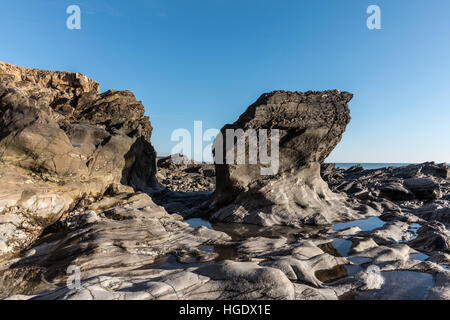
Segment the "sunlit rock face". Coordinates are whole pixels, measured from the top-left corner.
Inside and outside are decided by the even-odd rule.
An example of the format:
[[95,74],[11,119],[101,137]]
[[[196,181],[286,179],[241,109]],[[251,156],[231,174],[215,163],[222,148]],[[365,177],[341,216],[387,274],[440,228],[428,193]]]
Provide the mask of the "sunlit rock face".
[[[348,103],[353,97],[351,93],[335,90],[319,92],[295,92],[277,91],[264,94],[242,114],[235,123],[224,126],[214,144],[217,181],[217,188],[210,208],[213,212],[212,219],[221,221],[250,223],[268,226],[275,225],[327,224],[360,216],[342,195],[334,194],[320,176],[320,166],[339,142],[350,119]],[[256,148],[258,156],[257,162],[251,160],[255,148],[249,137],[256,130],[258,142]],[[248,137],[239,136],[232,141],[228,136],[232,130],[237,133],[240,128]],[[367,214],[372,211],[365,206],[360,213]],[[239,159],[245,146],[245,162]],[[266,130],[267,139],[261,139],[261,133]],[[230,154],[234,156],[233,162],[227,161]],[[267,149],[259,149],[262,144]]]
[[99,94],[99,84],[83,75],[76,73],[48,71],[24,68],[0,62],[0,175],[3,186],[0,192],[0,255],[11,253],[33,241],[45,227],[55,222],[78,201],[83,198],[101,195],[109,188],[116,188],[121,185],[128,185],[140,190],[145,190],[155,185],[155,152],[150,142],[152,128],[148,118],[144,114],[144,106],[128,91],[109,91]]

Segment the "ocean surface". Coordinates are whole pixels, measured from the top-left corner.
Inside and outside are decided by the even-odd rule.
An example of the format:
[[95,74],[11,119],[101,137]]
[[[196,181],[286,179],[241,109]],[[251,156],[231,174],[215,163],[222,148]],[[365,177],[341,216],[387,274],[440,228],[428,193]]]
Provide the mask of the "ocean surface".
[[347,169],[353,166],[360,164],[366,170],[383,168],[388,167],[398,167],[407,166],[412,164],[414,163],[336,163],[336,167],[339,168],[343,169]]

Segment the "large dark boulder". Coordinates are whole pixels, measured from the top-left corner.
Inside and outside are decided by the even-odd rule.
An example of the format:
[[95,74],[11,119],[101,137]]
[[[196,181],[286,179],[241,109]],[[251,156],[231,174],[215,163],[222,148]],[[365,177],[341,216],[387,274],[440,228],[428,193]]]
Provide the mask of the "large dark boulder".
[[[264,225],[288,225],[297,226],[303,223],[314,224],[324,224],[359,217],[341,195],[332,193],[320,175],[320,166],[339,142],[350,119],[350,112],[347,104],[353,97],[351,93],[335,90],[320,92],[295,92],[277,91],[264,94],[242,114],[235,123],[224,126],[214,144],[214,152],[216,167],[217,188],[210,208],[213,212],[211,218],[215,220],[234,222],[241,222]],[[259,162],[262,153],[258,151],[258,163],[250,161],[251,155],[249,147],[251,139],[242,140],[238,137],[232,145],[226,144],[227,132],[240,129],[247,134],[252,130],[267,129],[268,140],[276,136],[276,129],[279,135],[278,164],[271,166],[272,173],[267,174],[269,165]],[[238,161],[242,145],[246,146],[244,163]],[[235,154],[234,162],[225,161],[228,154]],[[267,142],[267,149],[271,150],[273,143]],[[370,209],[364,208],[363,213]]]
[[437,178],[446,179],[450,178],[450,169],[447,165],[446,163],[436,164],[433,162],[427,162],[422,165],[421,170],[422,173],[427,176],[432,176]]

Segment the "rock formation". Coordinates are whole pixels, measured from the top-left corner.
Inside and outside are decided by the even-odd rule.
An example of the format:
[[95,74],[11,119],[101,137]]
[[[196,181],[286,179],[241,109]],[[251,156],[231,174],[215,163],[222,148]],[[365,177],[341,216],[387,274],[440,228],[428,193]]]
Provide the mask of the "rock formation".
[[334,165],[326,164],[322,166],[322,176],[334,192],[345,192],[349,198],[363,203],[383,213],[382,218],[387,219],[416,220],[420,218],[429,221],[435,220],[450,225],[450,204],[449,199],[450,186],[447,174],[449,167],[445,164],[436,164],[432,162],[422,164],[417,164],[400,167],[394,167],[369,170],[361,170],[357,167],[353,167],[346,170],[335,168]]
[[156,154],[150,142],[152,128],[148,118],[144,114],[144,108],[131,92],[110,90],[100,94],[98,83],[80,74],[75,73],[47,71],[23,68],[0,62],[0,176],[3,184],[0,194],[0,256],[12,252],[29,244],[48,226],[55,222],[84,198],[99,196],[109,189],[120,189],[123,184],[143,191],[155,186]]
[[[337,221],[353,219],[361,216],[352,210],[341,195],[332,193],[320,175],[320,165],[328,156],[340,140],[350,119],[350,112],[347,104],[352,98],[352,94],[335,90],[322,92],[293,92],[277,91],[263,95],[243,113],[235,123],[222,127],[221,134],[215,141],[215,153],[217,188],[211,206],[213,220],[248,223],[269,226],[274,225],[329,224]],[[239,139],[231,146],[224,142],[229,131],[242,129],[245,134],[251,130],[267,129],[269,135],[277,129],[279,134],[279,145],[277,171],[270,175],[261,175],[261,168],[266,167],[261,161],[251,163],[250,138],[245,142],[245,162],[238,164],[239,144],[244,142]],[[216,154],[225,155],[236,154],[233,164],[224,159],[222,164]],[[361,213],[368,214],[367,207]]]

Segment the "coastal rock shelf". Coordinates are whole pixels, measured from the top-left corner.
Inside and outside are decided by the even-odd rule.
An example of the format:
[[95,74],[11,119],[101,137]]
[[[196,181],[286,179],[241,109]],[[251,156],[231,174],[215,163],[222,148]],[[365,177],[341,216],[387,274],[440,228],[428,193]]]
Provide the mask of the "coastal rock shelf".
[[281,133],[280,173],[263,178],[256,173],[259,168],[249,164],[214,165],[189,161],[177,165],[171,157],[158,158],[150,142],[152,128],[142,105],[131,92],[110,90],[100,94],[97,82],[80,74],[27,69],[0,62],[0,176],[2,183],[0,194],[0,299],[299,299],[450,299],[450,171],[447,165],[434,163],[368,170],[358,166],[345,170],[323,162],[339,141],[350,119],[348,107],[352,94],[336,91],[298,93],[279,91],[265,94],[242,115],[236,123],[223,128],[279,129]]

